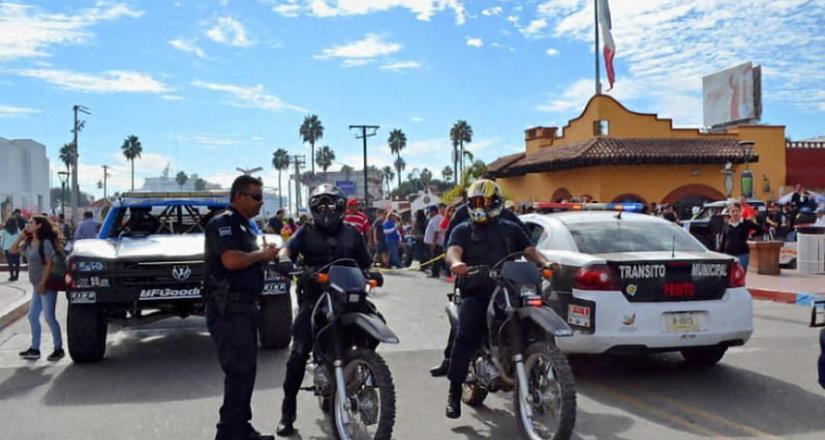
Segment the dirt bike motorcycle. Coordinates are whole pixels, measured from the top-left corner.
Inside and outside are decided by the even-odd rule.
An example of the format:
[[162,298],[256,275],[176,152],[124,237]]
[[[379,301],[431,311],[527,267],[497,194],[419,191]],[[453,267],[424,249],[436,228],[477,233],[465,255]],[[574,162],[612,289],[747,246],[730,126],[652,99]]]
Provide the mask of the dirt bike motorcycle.
[[[490,392],[512,392],[516,419],[523,437],[532,440],[565,440],[570,438],[575,424],[576,412],[576,392],[573,374],[566,358],[555,344],[555,338],[572,335],[572,330],[554,310],[545,304],[541,289],[542,277],[552,283],[552,269],[545,269],[540,272],[535,263],[524,261],[510,261],[524,254],[516,253],[507,256],[493,266],[470,266],[468,277],[489,277],[496,283],[487,310],[487,329],[482,347],[471,360],[468,376],[462,387],[462,402],[472,407],[480,406]],[[457,329],[460,291],[448,295],[450,300],[446,309],[452,328]]]
[[331,415],[332,431],[336,439],[347,440],[366,439],[387,440],[392,437],[396,412],[396,395],[391,372],[383,359],[375,350],[379,343],[398,344],[398,338],[387,325],[383,317],[367,298],[367,286],[374,288],[384,284],[380,273],[365,274],[353,259],[339,259],[317,269],[301,268],[291,273],[299,277],[310,277],[322,285],[323,293],[314,306],[311,323],[314,340],[312,356],[313,372],[313,385],[302,389],[313,392],[318,398],[321,409]]

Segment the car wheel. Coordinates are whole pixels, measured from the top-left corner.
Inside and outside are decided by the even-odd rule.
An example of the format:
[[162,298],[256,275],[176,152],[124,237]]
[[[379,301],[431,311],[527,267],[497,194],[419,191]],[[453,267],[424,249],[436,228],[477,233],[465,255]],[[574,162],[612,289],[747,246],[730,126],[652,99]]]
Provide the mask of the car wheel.
[[86,363],[97,362],[103,359],[106,348],[107,325],[106,318],[98,307],[90,306],[79,306],[70,304],[67,313],[67,338],[69,355],[75,363]]
[[718,363],[724,355],[728,347],[701,347],[699,348],[686,348],[681,350],[681,353],[687,363],[691,365],[700,366],[712,366]]

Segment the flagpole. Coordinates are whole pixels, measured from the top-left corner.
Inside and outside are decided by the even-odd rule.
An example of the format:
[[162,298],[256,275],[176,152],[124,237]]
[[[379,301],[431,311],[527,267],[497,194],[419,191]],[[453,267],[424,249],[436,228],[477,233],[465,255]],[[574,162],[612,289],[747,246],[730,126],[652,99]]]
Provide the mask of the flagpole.
[[599,33],[598,10],[598,0],[594,0],[594,18],[595,40],[595,90],[597,95],[601,94],[600,72],[599,41]]

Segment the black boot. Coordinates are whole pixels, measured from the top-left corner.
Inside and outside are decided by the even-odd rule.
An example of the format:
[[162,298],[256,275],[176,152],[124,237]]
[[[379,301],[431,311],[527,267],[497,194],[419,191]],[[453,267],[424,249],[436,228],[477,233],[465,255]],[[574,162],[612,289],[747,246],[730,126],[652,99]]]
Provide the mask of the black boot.
[[446,417],[452,419],[458,419],[461,415],[461,400],[462,388],[461,383],[453,383],[451,382],[448,395],[447,404],[445,410]]
[[432,377],[439,377],[444,376],[447,374],[449,366],[449,359],[444,358],[441,363],[441,364],[430,369],[429,371]]
[[253,428],[250,428],[250,431],[246,439],[249,440],[274,440],[274,436],[260,433]]
[[276,429],[276,435],[283,437],[289,436],[295,433],[294,422],[296,418],[296,398],[285,397],[282,403],[281,413],[281,419]]

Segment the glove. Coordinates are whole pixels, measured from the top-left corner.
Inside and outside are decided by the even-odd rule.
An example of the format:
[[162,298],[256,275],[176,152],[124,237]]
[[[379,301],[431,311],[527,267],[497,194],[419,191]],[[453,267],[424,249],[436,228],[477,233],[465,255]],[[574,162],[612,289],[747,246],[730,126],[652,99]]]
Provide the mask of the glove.
[[293,263],[290,258],[285,256],[281,256],[278,260],[277,267],[276,269],[281,275],[288,276],[293,269]]

